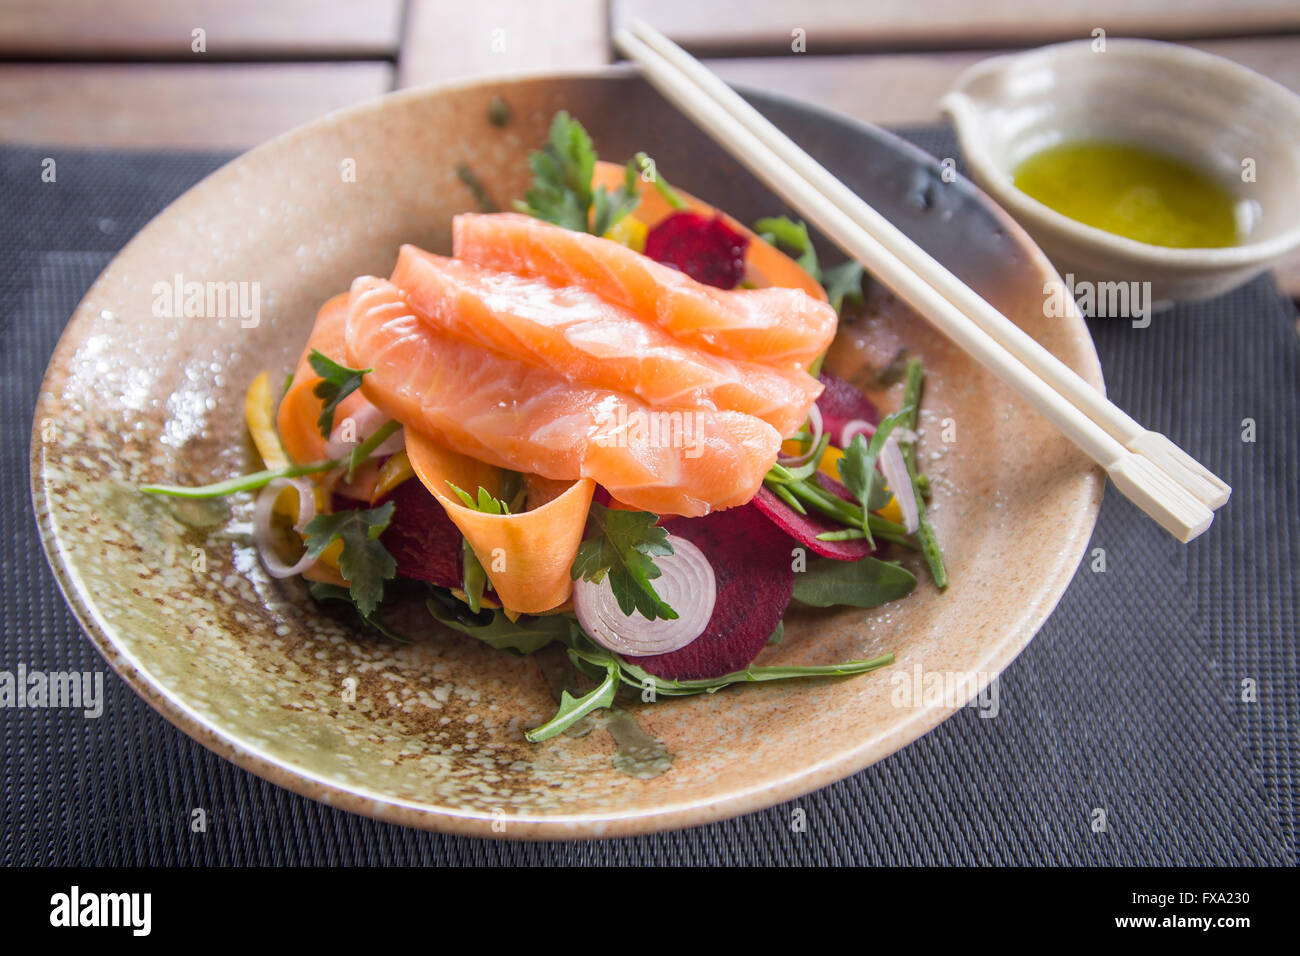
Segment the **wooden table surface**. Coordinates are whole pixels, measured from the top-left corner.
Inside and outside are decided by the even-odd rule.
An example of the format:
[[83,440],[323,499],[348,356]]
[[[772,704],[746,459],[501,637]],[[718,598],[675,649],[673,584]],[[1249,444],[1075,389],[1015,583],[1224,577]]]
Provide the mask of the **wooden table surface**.
[[[1106,31],[1107,35],[1175,39],[1238,61],[1300,93],[1300,3],[1295,0],[876,0],[748,0],[743,4],[677,0],[339,0],[0,0],[0,142],[60,147],[248,148],[319,115],[398,88],[456,78],[527,70],[590,67],[615,61],[609,29],[631,17],[643,17],[699,55],[726,79],[823,105],[867,121],[893,126],[939,122],[936,101],[965,66],[999,52]],[[1286,290],[1300,298],[1299,258],[1277,274]],[[795,35],[804,37],[804,52],[792,50]]]

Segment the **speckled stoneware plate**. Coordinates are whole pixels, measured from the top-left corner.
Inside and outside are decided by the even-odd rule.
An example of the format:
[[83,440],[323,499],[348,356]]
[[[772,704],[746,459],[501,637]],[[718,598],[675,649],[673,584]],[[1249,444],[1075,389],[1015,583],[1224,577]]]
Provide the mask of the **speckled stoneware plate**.
[[[1103,490],[1102,476],[1069,443],[963,355],[884,295],[874,295],[879,317],[841,330],[831,368],[858,377],[905,347],[924,357],[929,373],[922,454],[935,486],[933,512],[953,580],[945,595],[925,583],[907,600],[877,611],[791,614],[784,641],[764,651],[762,662],[815,663],[896,652],[895,667],[855,678],[735,687],[712,696],[628,704],[614,722],[596,721],[588,733],[530,745],[521,730],[555,711],[542,660],[514,657],[429,625],[413,645],[390,644],[315,606],[299,581],[276,582],[260,568],[250,540],[250,496],[198,506],[136,493],[146,481],[204,483],[260,468],[241,421],[243,390],[260,370],[286,375],[301,350],[318,305],[361,273],[387,274],[402,241],[448,252],[451,215],[475,205],[456,169],[467,163],[502,206],[525,189],[527,151],[543,140],[552,112],[565,107],[586,124],[603,156],[620,159],[646,149],[671,181],[746,220],[781,210],[773,198],[636,77],[610,71],[599,75],[529,78],[407,91],[325,118],[238,158],[177,200],[123,249],[80,304],[53,356],[37,407],[32,449],[32,494],[50,562],[71,607],[109,664],[160,713],[207,747],[277,784],[338,807],[408,825],[483,836],[567,838],[629,834],[708,822],[787,800],[861,769],[924,734],[963,701],[914,699],[916,675],[971,673],[986,683],[1026,645],[1066,588],[1086,546]],[[1044,318],[1042,288],[1052,268],[1016,225],[966,182],[943,183],[938,162],[884,132],[793,103],[758,97],[766,112],[885,214],[1100,389],[1099,363],[1082,320]],[[179,319],[155,316],[155,284],[189,280],[260,283],[260,320],[254,328],[238,316]],[[489,123],[489,102],[498,93],[508,100],[514,119],[502,129]],[[887,409],[898,402],[897,386],[876,395]]]

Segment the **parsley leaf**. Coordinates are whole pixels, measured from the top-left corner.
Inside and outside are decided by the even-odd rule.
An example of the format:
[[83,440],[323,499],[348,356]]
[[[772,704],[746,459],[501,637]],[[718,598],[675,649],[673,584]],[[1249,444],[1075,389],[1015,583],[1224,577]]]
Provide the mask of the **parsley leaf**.
[[515,204],[519,211],[571,230],[602,235],[634,208],[640,199],[635,185],[638,168],[633,160],[628,162],[623,182],[612,194],[602,186],[593,191],[592,182],[597,156],[590,137],[579,122],[562,109],[553,118],[548,139],[543,148],[530,154],[529,164],[534,180],[523,201]]
[[351,369],[336,362],[314,348],[308,358],[313,370],[323,379],[313,388],[313,394],[322,400],[322,410],[317,423],[323,437],[328,439],[333,431],[334,415],[338,405],[361,385],[362,376],[374,370],[370,368],[362,370]]
[[571,577],[599,584],[608,572],[612,590],[621,610],[628,616],[637,610],[648,620],[677,618],[678,614],[659,597],[650,582],[661,574],[652,557],[669,555],[674,552],[667,540],[667,531],[656,524],[658,517],[652,513],[615,510],[593,503],[589,513],[588,527],[589,537],[580,545],[571,569]]
[[340,572],[349,583],[349,595],[364,617],[372,616],[383,595],[384,580],[395,578],[397,562],[378,539],[391,521],[395,505],[390,501],[379,507],[363,510],[350,510],[332,514],[317,515],[304,528],[307,555],[315,561],[335,538],[344,541],[339,561]]
[[841,458],[837,460],[836,467],[845,486],[860,502],[863,512],[862,529],[868,542],[874,544],[867,517],[868,513],[884,507],[892,495],[879,480],[876,463],[885,442],[894,428],[912,409],[906,408],[881,420],[869,443],[861,433],[855,436]]

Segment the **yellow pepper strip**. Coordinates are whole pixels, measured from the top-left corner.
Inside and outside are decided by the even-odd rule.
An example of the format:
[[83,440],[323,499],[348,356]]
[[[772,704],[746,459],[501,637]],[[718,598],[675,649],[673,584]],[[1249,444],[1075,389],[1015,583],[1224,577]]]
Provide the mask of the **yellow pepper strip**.
[[626,215],[612,226],[604,233],[603,238],[611,239],[632,249],[637,252],[643,252],[648,231],[647,226],[642,221],[631,215]]
[[[819,471],[836,480],[840,480],[836,464],[843,455],[843,451],[833,446],[828,446],[819,464]],[[893,522],[902,523],[902,513],[896,497],[891,496],[889,502],[875,513]]]
[[[269,373],[263,370],[251,383],[246,393],[244,407],[246,423],[254,444],[268,469],[287,468],[291,463],[285,451],[274,423],[275,419]],[[292,521],[296,519],[298,512],[296,491],[286,487],[277,497],[274,508],[275,513]],[[322,554],[320,560],[330,567],[337,577],[338,560],[343,543],[339,540],[332,543]],[[317,485],[315,489],[317,513],[329,513],[330,495],[328,486]]]
[[415,475],[407,451],[403,449],[386,459],[379,472],[375,488],[371,498],[373,504],[396,487]]
[[274,424],[273,405],[269,373],[263,370],[250,384],[245,397],[245,416],[248,429],[254,443],[267,468],[274,469],[288,467],[291,463],[284,450]]

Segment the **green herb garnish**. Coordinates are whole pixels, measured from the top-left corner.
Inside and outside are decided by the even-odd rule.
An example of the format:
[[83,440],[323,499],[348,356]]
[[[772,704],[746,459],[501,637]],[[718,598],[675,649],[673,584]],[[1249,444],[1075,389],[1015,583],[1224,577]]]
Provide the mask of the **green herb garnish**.
[[317,422],[322,436],[328,440],[333,430],[335,412],[339,404],[361,385],[362,377],[374,369],[356,370],[343,366],[317,350],[313,349],[309,356],[309,362],[313,369],[322,379],[313,389],[313,394],[322,400],[322,410]]
[[[918,527],[917,536],[933,580],[940,589],[947,588],[948,578],[940,547],[932,524],[926,511],[924,494],[928,489],[928,480],[919,471],[916,464],[916,452],[914,436],[899,443],[912,485],[918,513]],[[923,383],[923,370],[920,358],[914,358],[908,363],[904,388],[904,411],[900,413],[900,424],[915,436],[918,417],[918,412]]]
[[652,513],[614,510],[593,502],[588,517],[588,538],[580,545],[571,569],[571,578],[600,583],[608,573],[612,590],[621,610],[628,616],[637,610],[648,620],[677,618],[678,614],[660,598],[650,582],[661,574],[652,557],[672,555],[673,550],[667,539],[667,530],[657,525],[658,517]]
[[[882,419],[868,443],[862,433],[855,436],[836,463],[837,470],[846,487],[860,503],[865,514],[887,506],[892,494],[885,488],[876,468],[877,461],[887,439],[908,408]],[[869,543],[873,544],[870,523],[864,519],[861,527]]]
[[754,225],[754,230],[765,241],[774,246],[784,247],[796,257],[796,262],[818,282],[822,282],[822,273],[816,252],[806,225],[803,221],[796,222],[783,215],[776,217],[769,217],[758,220]]
[[620,680],[620,667],[617,659],[612,654],[605,664],[605,674],[595,688],[578,698],[572,697],[567,690],[563,690],[557,711],[552,719],[525,734],[527,741],[535,743],[549,739],[563,732],[579,720],[596,710],[608,708],[613,704]]
[[561,614],[538,616],[522,615],[514,622],[501,610],[492,609],[473,614],[466,613],[466,605],[444,589],[433,589],[432,595],[426,602],[429,612],[441,624],[496,648],[521,655],[531,654],[555,641],[568,641],[571,619]]
[[382,597],[384,581],[396,576],[396,562],[378,538],[391,521],[395,505],[390,501],[377,508],[345,511],[334,514],[317,515],[304,528],[306,555],[316,561],[330,543],[337,539],[344,541],[339,560],[340,571],[349,584],[350,597],[364,617],[372,616]]
[[311,581],[308,586],[311,597],[319,603],[332,602],[343,603],[353,608],[362,622],[392,640],[401,643],[411,643],[410,640],[386,625],[378,616],[377,610],[368,615],[363,613],[353,600],[348,589],[328,582]]
[[597,154],[585,129],[565,111],[558,111],[553,119],[548,140],[541,150],[531,153],[529,163],[534,179],[533,186],[525,194],[525,200],[515,206],[520,211],[571,230],[602,235],[636,206],[638,199],[635,184],[637,170],[633,161],[629,161],[623,182],[612,195],[602,186],[593,191],[592,184]]
[[153,484],[142,486],[140,490],[147,493],[194,499],[221,497],[244,491],[258,490],[277,478],[293,478],[333,470],[341,465],[338,460],[326,460],[318,462],[288,466],[278,469],[269,469],[202,486],[184,486]]
[[794,599],[804,604],[817,607],[844,606],[871,608],[902,598],[914,590],[916,583],[915,575],[898,565],[869,556],[859,560],[850,562],[827,559],[817,559],[809,563],[806,570],[795,575]]

